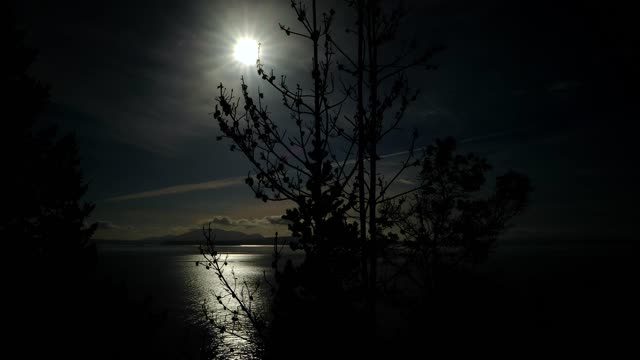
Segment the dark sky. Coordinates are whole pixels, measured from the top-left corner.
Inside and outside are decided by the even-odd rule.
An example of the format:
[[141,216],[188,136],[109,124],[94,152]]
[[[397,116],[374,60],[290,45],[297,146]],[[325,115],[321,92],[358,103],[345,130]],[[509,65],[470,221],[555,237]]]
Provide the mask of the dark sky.
[[[229,152],[227,143],[214,141],[219,130],[210,114],[218,83],[238,88],[240,75],[247,75],[250,86],[259,85],[254,69],[235,63],[231,55],[235,40],[250,35],[262,43],[264,64],[293,79],[308,77],[309,48],[279,31],[277,23],[296,24],[288,1],[115,1],[102,2],[60,1],[24,1],[18,8],[19,24],[29,31],[28,44],[40,51],[31,72],[52,86],[52,103],[45,117],[78,134],[85,175],[90,182],[88,199],[97,203],[92,219],[104,223],[96,237],[130,239],[184,232],[213,217],[227,217],[222,228],[269,235],[283,227],[273,224],[272,216],[280,215],[285,204],[259,203],[242,181],[250,166],[239,154]],[[448,49],[434,58],[440,69],[411,73],[410,85],[423,91],[402,125],[404,130],[395,133],[381,146],[381,155],[405,150],[410,128],[419,128],[421,147],[438,137],[452,135],[460,139],[460,150],[478,152],[488,157],[497,174],[511,168],[530,175],[534,188],[531,206],[515,223],[509,235],[536,238],[632,238],[638,200],[637,135],[638,42],[634,35],[637,22],[622,1],[506,1],[443,0],[406,2],[411,11],[399,39],[417,35],[422,45],[444,44]],[[342,35],[349,12],[340,1],[318,1],[321,8],[335,7],[340,17],[335,30]],[[399,159],[391,156],[381,163],[383,171],[390,171]]]

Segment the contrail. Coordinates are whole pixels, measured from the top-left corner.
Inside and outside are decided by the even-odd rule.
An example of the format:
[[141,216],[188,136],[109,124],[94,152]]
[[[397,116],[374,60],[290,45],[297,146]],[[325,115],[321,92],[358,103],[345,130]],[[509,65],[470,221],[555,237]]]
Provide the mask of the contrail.
[[[527,129],[518,129],[514,130],[507,130],[488,134],[479,136],[466,138],[458,141],[459,144],[473,143],[479,141],[486,140],[502,136],[519,132],[526,130]],[[402,151],[382,155],[378,156],[382,159],[408,154],[411,151]],[[412,151],[418,151],[423,150],[427,148],[427,146],[423,146],[415,149]],[[346,162],[349,163],[355,162],[355,158]]]
[[[240,184],[244,182],[245,177],[232,177],[228,178],[215,180],[199,183],[177,185],[148,191],[118,196],[106,199],[105,202],[115,202],[155,197],[204,190],[220,189]],[[463,139],[458,142],[462,144],[485,140],[522,131],[522,128],[517,130],[509,130]],[[380,158],[385,159],[408,154],[410,151],[402,151],[381,155]],[[345,161],[345,163],[350,165],[356,163],[356,158]],[[425,150],[427,146],[414,149],[414,151]]]
[[108,202],[114,202],[162,196],[202,190],[220,189],[243,183],[245,177],[234,177],[216,180],[199,183],[177,185],[154,190],[153,190],[114,197],[104,200]]

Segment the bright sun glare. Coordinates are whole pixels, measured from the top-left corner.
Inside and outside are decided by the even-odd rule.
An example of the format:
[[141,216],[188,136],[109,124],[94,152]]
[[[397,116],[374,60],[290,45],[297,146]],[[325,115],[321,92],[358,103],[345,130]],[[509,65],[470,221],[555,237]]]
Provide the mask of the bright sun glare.
[[235,59],[241,63],[246,65],[250,65],[255,64],[258,57],[258,43],[254,39],[248,38],[243,38],[238,40],[235,46],[233,55]]

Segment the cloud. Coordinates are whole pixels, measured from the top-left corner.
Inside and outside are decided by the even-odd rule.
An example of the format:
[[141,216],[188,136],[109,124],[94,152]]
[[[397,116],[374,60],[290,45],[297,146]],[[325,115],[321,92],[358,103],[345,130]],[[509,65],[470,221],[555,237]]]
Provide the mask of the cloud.
[[282,217],[280,216],[268,216],[264,218],[271,224],[280,225],[289,225],[291,222],[288,220],[282,219]]
[[236,226],[248,228],[263,226],[276,225],[287,225],[291,222],[282,219],[280,215],[275,215],[271,216],[266,216],[262,218],[254,218],[248,219],[246,218],[234,219],[227,216],[215,216],[210,219],[212,220],[204,221],[214,224],[226,226]]
[[417,183],[414,181],[412,181],[408,179],[402,178],[398,178],[396,181],[401,184],[408,185],[414,185]]
[[216,216],[211,219],[210,222],[214,224],[227,225],[232,225],[232,221],[229,217],[225,216]]
[[110,221],[100,220],[96,222],[97,226],[97,229],[103,230],[104,229],[118,229],[119,227]]
[[105,220],[100,220],[96,221],[98,231],[99,230],[132,230],[134,226],[124,226],[115,224],[111,221]]
[[570,92],[575,90],[582,85],[581,84],[580,82],[576,81],[562,80],[564,81],[558,81],[550,85],[549,89],[548,89],[550,93],[554,94],[558,94]]
[[186,184],[179,185],[143,192],[114,197],[107,199],[108,202],[114,202],[138,199],[163,196],[195,191],[219,189],[243,183],[245,177],[235,177],[233,178],[229,178],[209,181],[200,183]]

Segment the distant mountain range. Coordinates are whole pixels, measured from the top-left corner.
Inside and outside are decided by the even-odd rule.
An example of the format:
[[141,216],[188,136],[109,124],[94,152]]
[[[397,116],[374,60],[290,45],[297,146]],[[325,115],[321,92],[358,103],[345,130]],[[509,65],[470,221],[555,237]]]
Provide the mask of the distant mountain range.
[[[99,239],[95,240],[100,243],[113,243],[138,245],[143,244],[183,245],[197,245],[204,244],[206,240],[201,229],[195,229],[180,235],[170,235],[158,237],[153,237],[137,240],[124,240]],[[221,245],[269,245],[273,244],[273,237],[266,238],[260,234],[249,234],[237,231],[230,231],[219,229],[212,229],[211,234],[214,239],[216,244]]]

